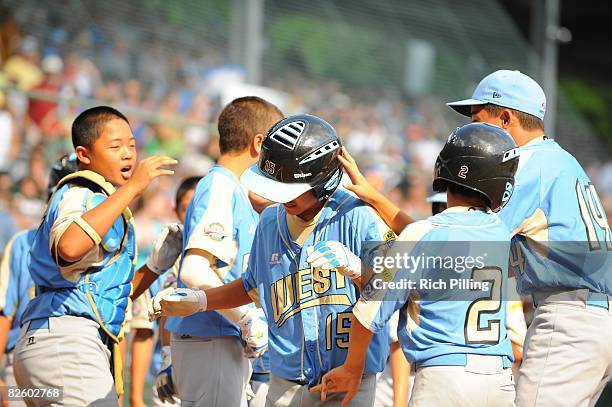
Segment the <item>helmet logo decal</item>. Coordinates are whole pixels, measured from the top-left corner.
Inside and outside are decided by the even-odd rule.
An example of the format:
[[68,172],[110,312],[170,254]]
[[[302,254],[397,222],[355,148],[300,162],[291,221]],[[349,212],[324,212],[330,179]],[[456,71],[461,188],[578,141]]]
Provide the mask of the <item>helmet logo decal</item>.
[[308,172],[310,173],[298,173],[294,174],[294,179],[304,178],[308,177],[312,175],[312,173]]
[[275,169],[275,163],[271,162],[270,160],[266,160],[265,164],[264,169],[268,174],[273,175],[274,175]]
[[505,189],[505,190],[502,197],[502,203],[503,203],[507,202],[510,198],[512,194],[513,190],[513,186],[510,182],[506,182]]
[[321,147],[310,154],[299,162],[300,165],[310,161],[312,161],[324,155],[340,148],[340,143],[336,140],[335,140]]
[[518,148],[513,148],[513,149],[506,151],[503,156],[502,163],[512,159],[519,156],[519,152]]
[[458,175],[459,178],[465,179],[467,178],[467,174],[469,170],[468,166],[462,165],[459,170]]

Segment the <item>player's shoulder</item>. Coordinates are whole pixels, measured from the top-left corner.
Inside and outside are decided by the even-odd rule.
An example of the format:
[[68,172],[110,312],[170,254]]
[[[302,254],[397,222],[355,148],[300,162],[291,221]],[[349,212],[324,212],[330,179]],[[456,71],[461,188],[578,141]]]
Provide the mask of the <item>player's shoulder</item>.
[[274,204],[265,208],[260,215],[258,223],[258,229],[262,230],[266,230],[272,227],[275,227],[279,218],[283,214],[278,212],[282,212],[282,206],[278,204]]
[[231,199],[236,190],[236,184],[229,175],[221,171],[211,171],[199,181],[195,191],[193,200],[197,202],[201,205],[210,199],[221,200]]
[[[528,172],[537,172],[544,176],[550,175],[556,178],[559,172],[569,174],[574,173],[583,175],[584,171],[575,157],[569,152],[563,148],[555,141],[551,139],[548,139],[531,144],[528,144],[520,148],[520,157],[518,175]],[[544,162],[546,165],[546,171],[540,171]]]
[[437,228],[435,224],[430,221],[431,218],[422,220],[411,223],[405,227],[399,235],[396,240],[399,241],[418,241],[431,237],[437,233]]
[[330,198],[326,206],[330,209],[342,214],[342,215],[352,217],[379,217],[374,209],[351,192],[343,188],[338,188]]
[[49,204],[61,210],[66,209],[70,210],[79,207],[85,208],[88,202],[97,197],[104,200],[106,196],[100,193],[97,193],[91,189],[85,186],[73,184],[67,184],[60,190],[54,194]]
[[17,251],[19,251],[21,246],[27,241],[27,235],[28,231],[20,231],[15,234],[10,238],[5,247],[5,255],[13,254]]
[[25,249],[29,250],[33,242],[36,235],[37,229],[29,229],[31,230],[26,230],[18,232],[17,234],[12,237],[13,248]]

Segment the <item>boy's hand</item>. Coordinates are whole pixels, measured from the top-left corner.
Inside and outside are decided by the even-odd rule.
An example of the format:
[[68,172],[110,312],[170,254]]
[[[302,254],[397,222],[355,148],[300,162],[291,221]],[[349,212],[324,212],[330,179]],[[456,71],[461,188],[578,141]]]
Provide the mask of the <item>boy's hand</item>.
[[347,190],[351,191],[356,194],[359,198],[368,203],[372,203],[375,199],[375,198],[379,193],[375,188],[371,186],[367,180],[360,171],[354,159],[348,152],[345,147],[342,147],[341,152],[338,156],[339,161],[340,161],[345,171],[349,176],[352,183],[344,186]]
[[328,393],[334,393],[347,392],[342,402],[342,406],[348,406],[353,397],[356,395],[359,390],[361,382],[363,370],[348,368],[346,364],[345,364],[333,369],[323,376],[321,384],[317,385],[310,389],[311,393],[321,392],[321,400],[325,401]]
[[245,343],[245,356],[248,358],[257,358],[262,356],[268,348],[268,325],[262,310],[259,308],[252,309],[246,314],[238,322],[241,332],[242,339]]
[[177,394],[174,384],[172,369],[171,351],[170,346],[163,346],[161,350],[162,362],[161,368],[156,379],[156,389],[160,400],[164,403],[175,404],[174,395]]
[[140,194],[145,190],[152,180],[160,176],[167,175],[173,175],[175,171],[163,168],[176,165],[179,161],[167,156],[152,156],[142,160],[138,163],[137,167],[128,182],[128,184],[134,187],[138,196]]
[[165,226],[162,232],[158,237],[153,245],[153,249],[147,261],[146,265],[150,270],[159,275],[163,273],[174,265],[181,253],[182,247],[182,236],[183,228],[181,224],[175,223],[170,223]]
[[314,268],[319,267],[324,270],[336,269],[339,273],[352,279],[358,279],[361,275],[362,263],[360,258],[354,254],[345,246],[341,243],[336,241],[324,241],[316,243],[314,246],[307,248],[307,262]]
[[179,288],[169,288],[160,292],[149,302],[148,312],[149,320],[152,321],[162,316],[178,316],[183,317],[191,315],[197,312],[206,311],[207,299],[205,292],[199,289]]

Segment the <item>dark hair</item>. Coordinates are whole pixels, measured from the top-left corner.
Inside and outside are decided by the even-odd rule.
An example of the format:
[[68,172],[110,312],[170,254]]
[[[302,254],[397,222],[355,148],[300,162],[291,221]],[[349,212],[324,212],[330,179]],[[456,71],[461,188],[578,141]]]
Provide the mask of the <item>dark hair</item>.
[[108,106],[97,106],[86,110],[79,114],[72,124],[72,141],[74,148],[81,146],[91,148],[94,143],[100,136],[103,131],[105,125],[110,121],[114,119],[119,119],[124,120],[129,126],[129,122],[125,115],[113,108]]
[[488,103],[488,104],[483,105],[483,109],[489,113],[489,114],[497,116],[501,114],[504,109],[510,109],[517,118],[521,126],[525,130],[544,130],[544,122],[537,117],[514,109],[508,108],[503,107],[498,105]]
[[454,195],[458,195],[465,198],[472,199],[476,199],[480,200],[485,207],[491,207],[489,200],[485,195],[481,193],[468,188],[461,185],[456,184],[452,182],[445,182],[446,186],[446,190]]
[[253,139],[256,134],[261,134],[265,135],[270,127],[279,120],[279,115],[282,119],[283,114],[277,107],[261,98],[253,96],[249,96],[239,98],[234,100],[225,107],[219,116],[218,125],[220,151],[222,155],[229,152],[240,152],[246,149]]
[[177,209],[183,197],[188,191],[196,188],[198,183],[202,177],[198,176],[193,176],[184,179],[180,184],[177,190],[175,197],[175,206]]

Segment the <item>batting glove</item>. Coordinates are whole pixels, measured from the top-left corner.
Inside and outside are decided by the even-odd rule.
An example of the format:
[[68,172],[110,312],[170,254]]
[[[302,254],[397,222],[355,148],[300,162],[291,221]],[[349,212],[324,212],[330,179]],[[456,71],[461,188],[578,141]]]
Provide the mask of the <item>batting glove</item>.
[[201,311],[205,311],[207,306],[207,298],[205,292],[199,289],[179,288],[169,288],[159,292],[150,302],[148,310],[149,320],[152,321],[162,316],[177,316],[181,317],[188,316]]
[[170,346],[163,346],[161,350],[162,362],[161,369],[157,376],[156,383],[156,387],[159,398],[162,403],[167,402],[171,404],[175,404],[175,400],[174,397],[177,393],[174,386],[172,369],[171,350]]
[[248,311],[238,322],[241,332],[241,336],[245,344],[245,356],[248,358],[257,358],[262,356],[268,348],[268,325],[262,310],[258,308],[253,308]]
[[172,223],[165,226],[162,232],[153,245],[153,249],[146,263],[147,266],[150,270],[159,275],[163,273],[174,265],[181,253],[182,247],[182,238],[183,228],[182,224]]
[[335,241],[322,241],[307,249],[307,262],[314,268],[320,267],[324,270],[336,269],[339,273],[352,279],[358,279],[361,275],[362,263],[359,257],[354,254],[345,246],[339,242]]

